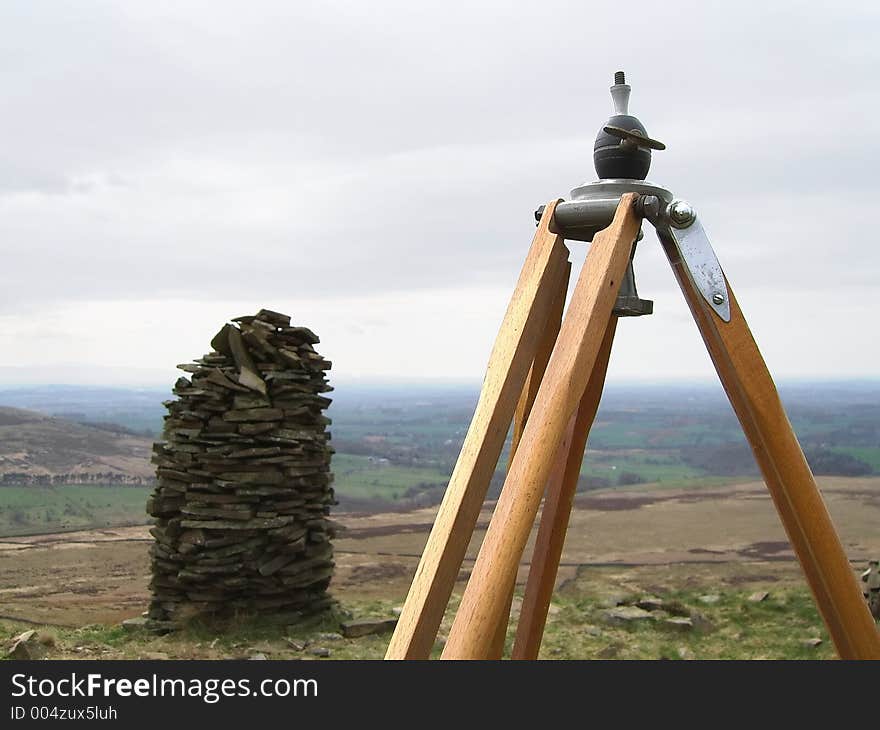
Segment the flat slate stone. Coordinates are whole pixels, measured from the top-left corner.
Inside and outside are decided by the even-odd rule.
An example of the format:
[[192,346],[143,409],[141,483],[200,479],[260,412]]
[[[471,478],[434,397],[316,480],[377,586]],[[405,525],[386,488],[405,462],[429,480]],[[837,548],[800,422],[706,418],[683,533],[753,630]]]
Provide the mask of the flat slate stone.
[[126,619],[121,622],[121,626],[125,631],[132,632],[141,630],[145,628],[148,622],[148,618],[143,616],[139,616],[127,619]]
[[680,631],[691,631],[694,627],[693,620],[688,617],[670,617],[662,619],[661,624],[665,627]]
[[647,620],[652,620],[655,618],[652,613],[636,606],[618,606],[604,611],[603,616],[607,622],[624,624]]
[[283,409],[264,407],[262,408],[255,408],[234,410],[230,410],[223,414],[223,419],[227,421],[236,422],[240,421],[245,422],[278,421],[282,420],[284,416]]
[[292,522],[294,518],[291,516],[280,516],[275,518],[263,519],[255,519],[244,521],[220,520],[182,520],[180,524],[185,528],[223,529],[236,530],[266,529],[284,526]]
[[369,635],[389,633],[394,629],[398,621],[397,617],[383,619],[364,619],[345,622],[341,624],[342,635],[347,638],[356,638]]

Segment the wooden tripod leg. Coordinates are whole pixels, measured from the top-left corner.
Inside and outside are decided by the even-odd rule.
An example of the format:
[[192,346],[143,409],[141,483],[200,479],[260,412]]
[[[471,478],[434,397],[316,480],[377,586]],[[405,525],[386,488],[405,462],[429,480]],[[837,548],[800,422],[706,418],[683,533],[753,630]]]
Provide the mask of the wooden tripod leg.
[[612,314],[589,382],[557,456],[558,463],[549,482],[523,600],[512,657],[519,660],[537,659],[555,582],[587,440],[601,400],[618,317]]
[[570,277],[571,263],[567,262],[562,284],[558,290],[552,304],[544,332],[543,332],[525,385],[518,401],[514,417],[514,423],[510,453],[508,461],[508,468],[512,461],[520,442],[527,421],[536,397],[560,329],[563,315]]
[[474,529],[512,419],[514,410],[552,305],[568,263],[568,251],[561,236],[550,229],[556,200],[546,206],[492,351],[477,407],[386,654],[386,659],[426,659],[429,655]]
[[567,426],[582,396],[594,367],[641,220],[634,209],[636,194],[623,195],[611,225],[595,236],[579,278],[544,377],[464,594],[443,653],[444,658],[463,659],[480,659],[488,657],[496,630],[505,608],[510,585],[513,581],[552,468],[552,463]]
[[711,309],[700,294],[674,246],[664,242],[664,248],[728,396],[754,453],[789,538],[801,564],[839,655],[844,659],[880,659],[880,637],[861,594],[852,568],[841,544],[818,488],[779,398],[773,381],[728,283],[731,318],[726,324]]
[[[571,264],[568,262],[562,283],[553,302],[537,351],[515,411],[511,446],[508,464],[508,468],[516,452],[553,348],[560,329],[570,277]],[[489,658],[498,659],[502,658],[515,586],[515,582],[510,587],[506,610],[498,625]]]

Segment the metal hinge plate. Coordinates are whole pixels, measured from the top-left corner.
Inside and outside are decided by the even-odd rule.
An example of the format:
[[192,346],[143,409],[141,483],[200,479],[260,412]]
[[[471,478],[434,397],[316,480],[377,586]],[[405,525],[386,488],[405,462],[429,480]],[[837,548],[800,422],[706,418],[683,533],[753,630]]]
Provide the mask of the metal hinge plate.
[[697,288],[705,300],[717,315],[725,322],[729,322],[731,317],[729,295],[723,271],[698,216],[691,224],[684,228],[664,226],[663,234],[671,240],[677,249]]

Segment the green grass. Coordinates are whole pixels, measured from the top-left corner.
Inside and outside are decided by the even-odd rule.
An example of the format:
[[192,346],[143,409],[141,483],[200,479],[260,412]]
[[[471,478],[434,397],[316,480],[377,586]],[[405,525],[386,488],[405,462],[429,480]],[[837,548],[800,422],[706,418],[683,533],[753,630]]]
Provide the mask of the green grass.
[[145,506],[150,487],[104,486],[71,484],[53,487],[37,486],[22,486],[0,487],[0,537],[40,532],[60,531],[146,522]]
[[700,477],[706,474],[701,470],[690,466],[681,461],[677,455],[658,453],[622,453],[618,454],[603,452],[597,454],[588,451],[581,467],[581,475],[588,477],[598,477],[609,480],[612,486],[618,485],[622,473],[636,474],[643,482],[679,482]]
[[[644,620],[621,626],[610,623],[606,617],[607,609],[596,596],[563,595],[554,598],[558,613],[550,618],[541,652],[541,658],[560,658],[589,657],[631,659],[827,659],[837,656],[807,588],[773,590],[765,602],[753,603],[747,600],[747,593],[740,591],[721,592],[717,603],[707,605],[700,601],[700,593],[695,591],[675,591],[662,596],[663,600],[695,618],[696,627],[685,632],[665,624],[662,616],[657,620]],[[814,648],[805,642],[817,637],[823,642]]]
[[[764,602],[751,603],[746,590],[723,590],[717,603],[704,604],[699,590],[677,590],[662,595],[667,606],[692,617],[697,627],[683,632],[662,622],[664,616],[621,626],[607,621],[607,597],[591,592],[589,584],[577,580],[578,586],[565,589],[554,596],[539,658],[547,659],[830,659],[837,656],[806,587],[776,588]],[[127,632],[116,626],[91,625],[76,629],[52,627],[40,631],[52,635],[49,658],[81,657],[96,658],[147,658],[150,652],[161,652],[171,658],[219,658],[245,657],[258,651],[276,659],[308,658],[315,647],[330,649],[331,659],[378,659],[385,655],[389,634],[350,639],[340,637],[340,623],[349,618],[389,618],[393,607],[392,600],[351,600],[331,611],[288,627],[245,617],[219,624],[191,623],[183,630],[163,637],[143,631]],[[0,644],[31,626],[9,621],[0,621]],[[511,651],[516,621],[512,622],[508,635],[506,655]],[[431,654],[436,659],[442,647],[442,636]],[[806,643],[812,638],[822,639],[818,647]],[[440,634],[448,632],[449,613]]]
[[[343,640],[341,623],[354,617],[388,619],[391,609],[382,602],[358,602],[354,607],[357,613],[339,606],[320,614],[302,619],[289,626],[245,616],[212,622],[193,620],[177,632],[161,636],[142,630],[129,631],[117,625],[92,624],[77,628],[50,626],[45,627],[8,620],[0,620],[0,647],[8,646],[14,637],[29,629],[36,629],[46,648],[41,651],[48,658],[132,659],[145,658],[215,659],[246,658],[256,653],[262,653],[273,659],[313,658],[312,650],[317,647],[329,648],[333,659],[383,658],[389,637],[388,633]],[[161,653],[163,657],[150,655]]]
[[381,499],[393,501],[403,498],[406,491],[421,484],[445,485],[450,476],[438,467],[411,467],[382,462],[365,456],[342,454],[334,454],[332,461],[332,468],[334,475],[334,487],[338,495],[364,499]]
[[[144,523],[149,521],[144,509],[151,487],[138,487],[71,484],[51,487],[41,486],[20,486],[0,487],[0,536],[7,536]],[[398,500],[403,498],[408,489],[424,484],[445,485],[449,476],[440,468],[403,466],[371,460],[364,456],[335,454],[332,463],[336,490],[339,495],[367,499]]]

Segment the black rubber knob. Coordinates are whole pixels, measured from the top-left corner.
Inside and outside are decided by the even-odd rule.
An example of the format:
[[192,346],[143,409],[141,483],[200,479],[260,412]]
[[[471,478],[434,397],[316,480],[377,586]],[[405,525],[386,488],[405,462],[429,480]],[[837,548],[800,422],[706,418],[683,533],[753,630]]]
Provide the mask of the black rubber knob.
[[593,158],[596,171],[600,179],[629,179],[644,180],[647,176],[651,163],[651,149],[621,143],[621,139],[604,131],[605,126],[619,127],[628,130],[637,130],[647,138],[647,130],[636,117],[629,115],[614,115],[601,127],[595,141]]

